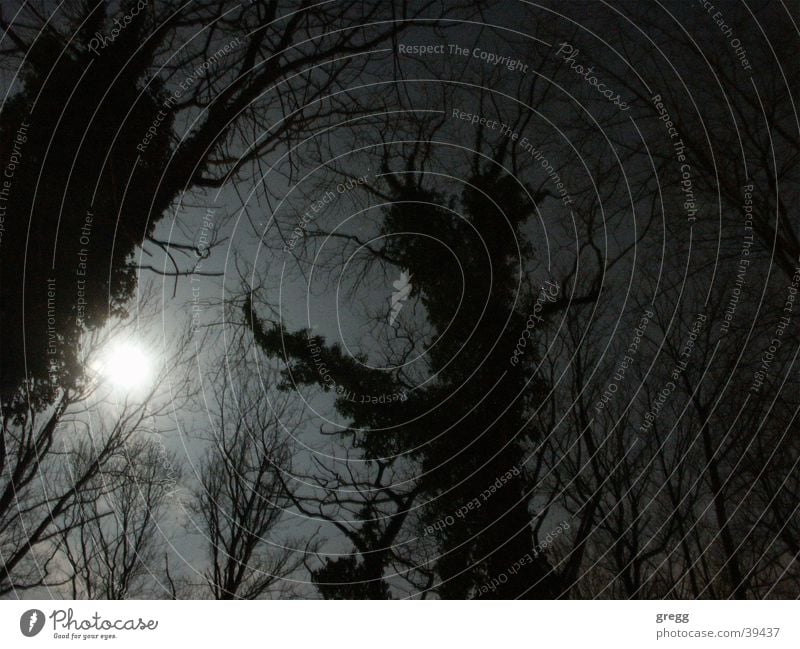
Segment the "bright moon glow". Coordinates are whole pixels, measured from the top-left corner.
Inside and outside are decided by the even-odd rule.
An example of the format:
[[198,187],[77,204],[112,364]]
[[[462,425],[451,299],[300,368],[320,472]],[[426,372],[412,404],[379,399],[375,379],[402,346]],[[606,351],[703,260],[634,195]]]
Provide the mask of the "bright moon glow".
[[146,354],[142,348],[132,343],[116,343],[106,352],[102,356],[101,360],[93,365],[93,369],[115,387],[127,390],[134,390],[146,385],[150,377],[150,363]]

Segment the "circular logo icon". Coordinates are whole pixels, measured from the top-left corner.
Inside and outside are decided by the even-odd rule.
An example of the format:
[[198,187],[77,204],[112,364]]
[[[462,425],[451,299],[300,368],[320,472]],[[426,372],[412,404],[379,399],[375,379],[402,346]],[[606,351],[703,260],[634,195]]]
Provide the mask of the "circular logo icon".
[[37,609],[30,609],[22,614],[20,621],[20,629],[23,635],[27,637],[32,637],[37,635],[43,628],[45,621],[45,617],[43,612]]

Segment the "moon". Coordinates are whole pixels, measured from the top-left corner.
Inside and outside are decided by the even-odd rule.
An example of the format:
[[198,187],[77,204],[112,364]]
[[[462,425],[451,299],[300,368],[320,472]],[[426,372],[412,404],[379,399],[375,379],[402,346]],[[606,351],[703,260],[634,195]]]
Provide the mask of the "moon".
[[148,384],[151,377],[152,364],[148,355],[143,347],[131,341],[112,344],[93,368],[99,375],[114,387],[127,391],[133,391],[142,388]]

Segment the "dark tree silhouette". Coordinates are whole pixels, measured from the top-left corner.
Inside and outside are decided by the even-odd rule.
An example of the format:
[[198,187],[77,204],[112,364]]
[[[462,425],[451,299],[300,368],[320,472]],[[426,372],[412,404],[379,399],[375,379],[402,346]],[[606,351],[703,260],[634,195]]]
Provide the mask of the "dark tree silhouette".
[[[431,384],[412,390],[400,376],[364,369],[359,360],[347,357],[338,345],[326,346],[324,340],[305,331],[290,334],[279,325],[266,325],[248,313],[257,345],[288,362],[285,376],[287,387],[313,383],[331,389],[317,369],[325,364],[338,387],[356,395],[393,395],[406,391],[409,400],[362,404],[356,399],[338,396],[335,408],[352,423],[344,437],[365,458],[399,457],[401,463],[412,463],[418,472],[412,489],[384,487],[384,498],[397,507],[385,522],[375,520],[381,509],[374,503],[365,510],[356,548],[362,559],[331,560],[314,576],[324,595],[334,589],[331,584],[364,581],[363,596],[378,597],[388,592],[381,581],[402,524],[412,507],[420,510],[422,527],[446,519],[451,522],[437,535],[436,590],[442,597],[461,598],[474,595],[479,586],[502,574],[508,576],[493,597],[548,597],[557,592],[557,579],[541,555],[509,573],[512,564],[534,552],[530,501],[532,494],[526,467],[526,448],[542,434],[526,423],[526,406],[540,398],[542,387],[529,373],[537,361],[529,346],[521,363],[510,363],[520,335],[525,331],[529,313],[544,318],[565,304],[555,281],[547,299],[533,311],[538,295],[522,294],[518,244],[526,238],[519,232],[542,195],[532,195],[514,179],[491,168],[466,180],[456,211],[447,208],[446,198],[422,187],[417,173],[388,176],[392,203],[384,215],[381,234],[414,233],[403,237],[386,237],[377,255],[411,275],[411,298],[419,298],[433,332],[426,346]],[[463,507],[471,513],[460,518],[454,514]],[[451,255],[442,255],[442,244],[451,250]]]

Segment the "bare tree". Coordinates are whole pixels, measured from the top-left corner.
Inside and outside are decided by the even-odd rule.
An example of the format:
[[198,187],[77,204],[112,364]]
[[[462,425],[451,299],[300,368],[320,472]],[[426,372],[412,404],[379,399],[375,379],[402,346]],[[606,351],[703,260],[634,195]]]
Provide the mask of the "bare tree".
[[180,478],[179,466],[175,455],[148,438],[136,438],[126,443],[115,462],[109,463],[94,480],[112,488],[94,501],[83,502],[69,513],[69,525],[65,526],[61,549],[71,569],[70,579],[71,597],[75,599],[123,599],[147,595],[148,578],[161,570],[163,534],[159,528],[159,521]]
[[198,483],[194,489],[189,510],[193,515],[189,527],[202,536],[209,564],[204,574],[208,591],[215,599],[253,599],[292,591],[285,580],[303,564],[305,548],[294,547],[298,542],[280,534],[280,527],[291,501],[291,495],[286,484],[292,469],[293,448],[291,437],[298,426],[297,413],[290,400],[271,391],[264,392],[257,372],[245,363],[228,362],[214,375],[210,384],[212,393],[207,410],[209,447],[199,469]]

